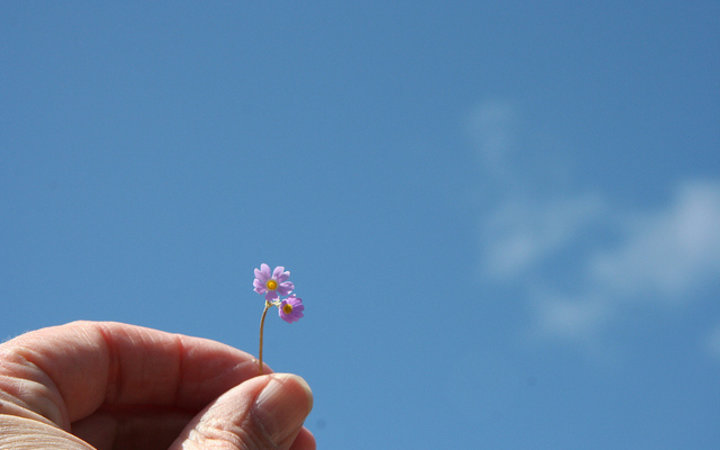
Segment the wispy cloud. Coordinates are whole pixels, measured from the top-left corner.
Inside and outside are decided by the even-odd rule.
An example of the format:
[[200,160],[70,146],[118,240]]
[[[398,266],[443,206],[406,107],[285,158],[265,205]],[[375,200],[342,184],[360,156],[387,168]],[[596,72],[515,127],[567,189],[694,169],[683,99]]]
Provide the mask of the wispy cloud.
[[[672,195],[657,207],[629,210],[621,208],[606,195],[596,192],[578,192],[573,185],[552,194],[535,192],[531,186],[504,190],[493,210],[483,216],[480,224],[482,239],[481,270],[485,278],[525,288],[536,322],[535,327],[541,335],[575,341],[585,341],[611,323],[629,305],[654,307],[659,303],[687,304],[697,298],[696,292],[720,275],[720,182],[716,180],[690,180],[671,188]],[[498,185],[510,185],[515,180],[534,178],[517,161],[512,134],[517,125],[517,112],[510,103],[493,102],[477,107],[469,117],[470,131],[481,155],[482,165],[496,176]],[[536,281],[549,266],[574,278],[573,289],[544,282],[544,292],[538,293]],[[570,249],[575,257],[570,267],[555,262],[556,254]],[[611,236],[612,240],[592,239],[598,229]],[[714,341],[720,347],[719,331]]]
[[602,225],[616,227],[615,232],[621,236],[616,245],[589,252],[581,262],[580,290],[571,296],[561,292],[554,298],[544,298],[539,303],[538,326],[549,335],[573,338],[597,331],[622,309],[629,305],[646,304],[652,307],[660,303],[689,303],[697,298],[696,291],[716,279],[720,273],[720,189],[720,182],[691,182],[677,187],[674,198],[660,210],[636,213],[613,211],[614,220]]
[[625,221],[625,239],[619,246],[594,255],[588,264],[589,277],[596,286],[602,286],[609,294],[629,297],[646,296],[674,300],[688,300],[687,295],[695,288],[720,275],[720,183],[693,181],[677,187],[674,197],[671,202],[659,211],[628,215]]
[[593,337],[598,328],[613,318],[613,310],[605,299],[601,297],[588,295],[579,297],[545,296],[535,302],[536,321],[536,330],[545,336],[576,340],[584,340]]
[[509,156],[515,144],[513,137],[515,133],[513,129],[517,121],[515,109],[509,102],[501,101],[493,101],[480,104],[470,112],[466,121],[467,130],[477,149],[483,166],[489,173],[500,179],[508,178],[511,168],[508,163]]
[[705,342],[705,346],[710,355],[716,358],[720,359],[720,323],[714,329],[709,332],[706,338]]
[[483,225],[483,231],[485,246],[484,271],[496,279],[510,279],[522,275],[558,251],[574,243],[581,231],[601,219],[608,212],[605,203],[598,195],[587,194],[569,198],[536,200],[530,201],[516,198],[510,199],[487,217]]

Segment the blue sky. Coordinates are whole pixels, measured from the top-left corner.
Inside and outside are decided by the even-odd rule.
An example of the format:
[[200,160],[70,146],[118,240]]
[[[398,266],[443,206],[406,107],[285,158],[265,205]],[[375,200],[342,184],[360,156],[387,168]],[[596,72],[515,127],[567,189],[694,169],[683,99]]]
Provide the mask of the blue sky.
[[78,2],[10,2],[0,6],[0,294],[6,307],[0,321],[1,336],[78,319],[115,320],[216,339],[255,353],[262,299],[252,291],[253,268],[262,262],[287,266],[306,306],[306,318],[290,326],[273,316],[266,326],[265,356],[274,369],[305,376],[315,392],[315,408],[307,422],[322,448],[598,448],[718,448],[720,444],[720,118],[720,5],[716,2],[393,2],[254,3],[250,2]]

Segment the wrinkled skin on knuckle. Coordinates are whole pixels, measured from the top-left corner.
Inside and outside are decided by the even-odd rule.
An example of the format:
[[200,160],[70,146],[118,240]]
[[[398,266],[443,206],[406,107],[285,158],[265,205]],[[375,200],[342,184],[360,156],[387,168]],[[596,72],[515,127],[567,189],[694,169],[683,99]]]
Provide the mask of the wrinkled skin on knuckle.
[[223,421],[208,419],[198,424],[189,434],[187,439],[183,445],[183,449],[204,449],[211,448],[215,449],[244,450],[276,449],[278,446],[270,441],[267,435],[258,427],[253,425],[247,419],[241,424],[229,424]]

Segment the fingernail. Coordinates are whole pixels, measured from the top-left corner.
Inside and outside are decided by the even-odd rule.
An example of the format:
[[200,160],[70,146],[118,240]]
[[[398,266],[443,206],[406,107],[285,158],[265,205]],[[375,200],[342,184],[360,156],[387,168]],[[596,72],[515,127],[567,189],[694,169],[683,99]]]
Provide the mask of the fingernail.
[[262,430],[270,441],[274,443],[280,443],[289,436],[293,435],[299,430],[312,407],[312,393],[307,383],[299,376],[288,374],[273,374],[270,381],[258,396],[253,407],[253,416]]

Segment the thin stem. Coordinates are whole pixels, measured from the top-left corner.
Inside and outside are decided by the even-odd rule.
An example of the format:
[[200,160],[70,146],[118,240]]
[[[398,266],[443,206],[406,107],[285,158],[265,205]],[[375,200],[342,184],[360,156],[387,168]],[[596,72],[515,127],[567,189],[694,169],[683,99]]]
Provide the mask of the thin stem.
[[263,373],[263,335],[264,323],[266,315],[271,305],[271,303],[266,300],[264,310],[262,314],[260,327],[259,346],[259,374],[262,375]]

